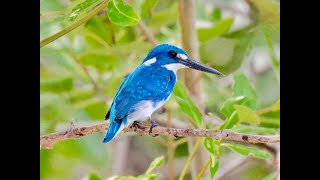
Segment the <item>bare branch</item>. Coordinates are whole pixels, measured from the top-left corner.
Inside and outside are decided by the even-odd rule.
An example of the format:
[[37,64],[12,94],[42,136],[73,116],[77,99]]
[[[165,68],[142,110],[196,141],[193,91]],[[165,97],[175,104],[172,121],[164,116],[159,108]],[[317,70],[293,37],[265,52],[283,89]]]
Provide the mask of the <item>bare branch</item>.
[[[155,127],[152,131],[152,135],[156,134],[169,136],[172,137],[211,137],[216,139],[220,139],[240,142],[249,143],[267,143],[280,142],[280,135],[273,135],[269,136],[245,134],[233,132],[229,130],[219,130],[197,129],[183,129],[173,128],[159,127]],[[105,132],[108,128],[108,123],[101,123],[95,125],[79,127],[74,127],[68,130],[47,135],[40,136],[40,143],[41,147],[46,149],[50,149],[52,144],[58,141],[69,139],[76,139],[81,137],[99,132]],[[135,132],[140,135],[149,135],[149,131],[150,125],[140,123],[140,128],[125,128],[123,132]]]
[[145,36],[148,41],[154,46],[158,45],[158,42],[156,38],[151,31],[144,23],[144,22],[141,21],[138,25],[141,29]]

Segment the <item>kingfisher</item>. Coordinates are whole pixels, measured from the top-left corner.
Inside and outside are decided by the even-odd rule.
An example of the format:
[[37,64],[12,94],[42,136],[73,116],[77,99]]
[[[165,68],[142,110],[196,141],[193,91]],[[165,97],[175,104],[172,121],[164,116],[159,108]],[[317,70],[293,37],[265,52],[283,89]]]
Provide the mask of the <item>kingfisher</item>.
[[184,68],[189,68],[223,76],[223,74],[216,70],[210,67],[208,67],[190,58],[184,50],[173,45],[167,44],[161,44],[154,47],[143,60],[139,66],[131,73],[125,77],[118,90],[114,98],[110,108],[105,117],[105,119],[110,121],[107,133],[103,141],[105,143],[110,141],[126,127],[132,124],[131,127],[138,126],[139,121],[150,121],[151,125],[149,131],[150,135],[152,132],[152,128],[159,126],[157,122],[151,119],[152,113],[162,106],[169,98],[172,93],[177,80],[177,70]]

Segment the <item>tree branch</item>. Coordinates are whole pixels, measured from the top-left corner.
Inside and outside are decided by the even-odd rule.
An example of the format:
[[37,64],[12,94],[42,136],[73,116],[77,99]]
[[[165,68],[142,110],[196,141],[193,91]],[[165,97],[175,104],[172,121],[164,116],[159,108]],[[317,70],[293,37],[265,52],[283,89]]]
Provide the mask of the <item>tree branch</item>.
[[[152,131],[153,136],[155,134],[164,135],[172,137],[211,137],[216,139],[220,139],[240,142],[249,143],[265,143],[280,142],[280,135],[270,135],[272,136],[244,134],[233,132],[229,130],[219,130],[197,129],[183,129],[173,128],[159,127],[155,127]],[[40,136],[40,144],[42,148],[46,149],[50,149],[52,144],[56,142],[68,139],[76,139],[81,137],[99,132],[105,132],[108,128],[108,123],[101,123],[95,125],[79,127],[76,128],[72,126],[69,130],[54,133],[47,135]],[[148,135],[150,126],[142,123],[140,123],[140,128],[125,128],[124,132],[135,132],[140,135]]]

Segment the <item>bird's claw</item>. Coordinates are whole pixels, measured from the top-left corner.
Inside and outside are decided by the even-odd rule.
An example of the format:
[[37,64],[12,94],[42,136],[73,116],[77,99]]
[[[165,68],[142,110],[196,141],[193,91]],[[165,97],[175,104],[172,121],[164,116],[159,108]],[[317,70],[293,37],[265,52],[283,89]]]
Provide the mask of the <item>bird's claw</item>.
[[[152,120],[150,120],[150,121],[152,125],[150,127],[149,131],[149,135],[152,135],[152,130],[155,126],[156,127],[160,125],[156,122]],[[160,134],[156,134],[152,137],[155,137],[159,135]]]
[[135,128],[135,132],[136,130],[136,128],[142,129],[143,128],[139,125],[139,121],[134,121],[130,127],[131,128]]

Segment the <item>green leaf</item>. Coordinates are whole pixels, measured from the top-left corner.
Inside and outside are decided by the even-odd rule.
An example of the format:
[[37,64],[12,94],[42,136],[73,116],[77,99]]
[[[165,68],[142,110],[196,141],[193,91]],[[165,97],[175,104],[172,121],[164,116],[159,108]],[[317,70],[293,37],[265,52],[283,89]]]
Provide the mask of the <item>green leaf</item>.
[[201,28],[197,30],[198,37],[199,41],[204,42],[210,40],[219,36],[229,31],[229,30],[233,23],[233,18],[229,18],[222,20],[215,24],[213,27],[209,28]]
[[40,90],[42,91],[59,92],[70,91],[73,87],[73,79],[69,77],[63,77],[65,78],[50,79],[40,80]]
[[221,141],[218,141],[212,138],[205,138],[204,142],[204,146],[206,150],[210,153],[215,156],[219,156],[221,155],[220,142]]
[[145,174],[150,174],[152,170],[156,168],[157,167],[159,167],[163,165],[165,161],[164,160],[164,156],[161,156],[153,160]]
[[97,16],[93,17],[86,23],[85,27],[85,31],[84,36],[85,40],[90,46],[95,47],[101,47],[101,46],[105,48],[110,46],[111,43],[112,45],[112,32],[110,29],[110,25],[109,27],[108,23],[112,24],[106,16],[96,17]]
[[212,19],[213,21],[217,21],[221,20],[221,16],[222,18],[221,13],[221,9],[219,8],[214,8],[212,12]]
[[245,106],[241,105],[234,105],[235,108],[239,116],[240,123],[241,122],[246,122],[251,123],[260,124],[260,120],[257,114],[251,109]]
[[237,40],[220,37],[216,38],[212,39],[200,44],[200,53],[201,59],[204,63],[214,65],[211,67],[219,69],[220,70],[221,69],[216,66],[223,67],[227,67],[233,64],[231,63]]
[[[254,89],[251,85],[248,78],[243,74],[242,73],[240,74],[235,74],[233,78],[234,78],[234,83],[232,87],[233,95],[233,97],[242,96],[246,96],[250,98],[252,98],[252,100],[256,102],[257,101],[257,97],[256,93]],[[251,107],[254,109],[257,107]]]
[[230,117],[235,110],[234,105],[243,105],[252,108],[254,108],[256,105],[255,101],[251,98],[251,100],[249,97],[245,96],[239,96],[237,97],[233,97],[225,101],[220,110],[226,117]]
[[278,131],[273,128],[268,128],[256,126],[243,125],[239,125],[239,126],[232,128],[233,131],[241,133],[247,133],[263,135],[271,135],[278,134]]
[[116,56],[104,53],[99,54],[97,53],[85,53],[81,55],[80,55],[79,59],[81,64],[85,65],[86,66],[90,66],[95,68],[101,72],[104,72],[111,69],[112,68],[116,67],[115,66],[119,61],[118,57]]
[[140,17],[139,17],[131,6],[124,4],[122,0],[111,0],[108,2],[107,9],[107,13],[109,18],[112,23],[122,26],[132,26],[138,24],[140,20]]
[[[219,168],[219,161],[218,159],[213,157],[214,156],[210,156],[210,179],[212,180],[214,177]],[[214,163],[213,161],[214,158]]]
[[[257,105],[257,96],[255,91],[247,78],[244,74],[237,74],[235,75],[234,76],[234,83],[232,87],[233,95],[233,97],[225,101],[222,107],[221,106],[221,111],[227,118],[227,119],[219,128],[220,130],[225,129],[229,129],[236,125],[240,122],[239,115],[235,109],[235,105],[243,105],[241,106],[252,108],[249,110],[245,108],[245,112],[244,111],[244,107],[240,108],[242,114],[241,118],[247,118],[244,113],[250,110],[253,109],[255,110]],[[252,117],[254,116],[250,116],[255,123],[257,118]]]
[[142,18],[151,17],[152,13],[151,15],[151,10],[154,6],[158,0],[145,0],[143,4],[141,6],[141,16]]
[[99,1],[100,0],[85,0],[84,2],[80,3],[74,8],[71,11],[71,12],[69,16],[69,20],[73,21],[74,20],[79,16],[79,14],[83,13],[89,10],[90,10],[95,4],[96,6]]
[[272,155],[268,152],[260,150],[256,148],[242,145],[238,144],[230,143],[223,143],[222,145],[228,148],[233,151],[242,155],[247,156],[251,155],[256,158],[263,159],[272,159]]
[[238,124],[239,122],[238,114],[235,110],[228,119],[226,119],[222,125],[220,125],[219,129],[221,130],[225,129],[229,129]]
[[182,82],[178,81],[175,86],[173,93],[173,97],[180,107],[182,112],[189,116],[189,117],[192,121],[197,127],[201,127],[202,125],[202,115],[196,105],[193,101],[189,95],[188,91],[186,87]]
[[274,118],[270,117],[260,116],[261,120],[261,122],[260,126],[274,128],[280,128],[280,118]]
[[101,178],[95,174],[93,173],[91,173],[87,175],[84,179],[85,180],[101,180]]

